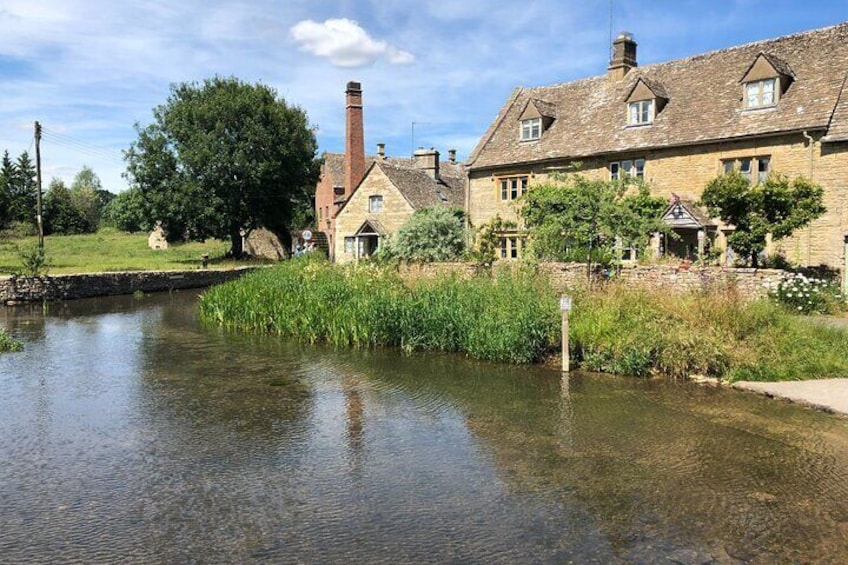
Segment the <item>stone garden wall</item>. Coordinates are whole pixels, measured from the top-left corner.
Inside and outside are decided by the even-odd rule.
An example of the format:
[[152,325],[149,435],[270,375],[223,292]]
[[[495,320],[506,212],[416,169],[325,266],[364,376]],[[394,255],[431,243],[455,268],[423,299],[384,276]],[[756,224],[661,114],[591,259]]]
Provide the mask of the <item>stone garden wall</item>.
[[235,279],[257,267],[244,267],[231,270],[205,270],[101,273],[29,277],[16,276],[0,277],[0,304],[12,304],[24,302],[66,300],[99,296],[131,294],[137,291],[152,292],[205,287]]
[[[594,272],[593,280],[600,283],[611,279],[635,288],[659,288],[675,293],[732,289],[741,296],[752,299],[767,295],[767,284],[778,282],[785,271],[771,269],[652,265],[625,267],[610,277],[602,271]],[[539,272],[549,276],[556,292],[564,292],[570,288],[584,286],[587,282],[586,265],[571,263],[539,263]],[[401,275],[412,280],[432,277],[444,273],[453,273],[464,277],[485,269],[464,263],[432,263],[401,266]],[[517,268],[519,263],[504,262],[495,264],[494,269]]]

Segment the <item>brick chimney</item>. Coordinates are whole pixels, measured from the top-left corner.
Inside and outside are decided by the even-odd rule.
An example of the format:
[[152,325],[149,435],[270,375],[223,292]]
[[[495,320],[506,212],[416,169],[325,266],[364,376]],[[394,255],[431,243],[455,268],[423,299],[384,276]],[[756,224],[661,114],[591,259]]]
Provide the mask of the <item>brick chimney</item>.
[[439,152],[433,149],[435,148],[425,149],[420,147],[413,153],[413,163],[415,168],[425,171],[432,179],[439,180]]
[[614,41],[612,47],[613,52],[608,69],[608,77],[613,81],[618,81],[624,78],[628,71],[637,66],[636,50],[637,46],[632,34],[623,30],[618,35]]
[[361,83],[351,81],[347,83],[346,94],[345,178],[344,183],[345,196],[349,196],[361,180],[366,168],[364,141],[363,112]]

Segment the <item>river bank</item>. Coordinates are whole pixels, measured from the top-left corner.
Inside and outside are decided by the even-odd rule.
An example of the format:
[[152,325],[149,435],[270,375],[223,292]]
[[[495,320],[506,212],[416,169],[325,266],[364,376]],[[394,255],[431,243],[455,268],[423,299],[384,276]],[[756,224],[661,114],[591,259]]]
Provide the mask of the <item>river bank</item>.
[[207,269],[119,272],[32,276],[10,276],[0,277],[0,304],[13,305],[18,303],[52,301],[132,294],[136,292],[154,292],[207,287],[236,279],[258,268],[253,266],[230,269]]

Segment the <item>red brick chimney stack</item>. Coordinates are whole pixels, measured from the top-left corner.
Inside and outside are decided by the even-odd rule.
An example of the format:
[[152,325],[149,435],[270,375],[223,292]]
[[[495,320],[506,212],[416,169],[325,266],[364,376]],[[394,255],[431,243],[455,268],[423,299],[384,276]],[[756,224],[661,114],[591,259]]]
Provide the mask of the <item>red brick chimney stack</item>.
[[347,83],[346,96],[346,136],[345,159],[345,175],[344,184],[345,196],[349,196],[361,180],[365,172],[366,165],[365,156],[362,97],[361,83],[351,81]]

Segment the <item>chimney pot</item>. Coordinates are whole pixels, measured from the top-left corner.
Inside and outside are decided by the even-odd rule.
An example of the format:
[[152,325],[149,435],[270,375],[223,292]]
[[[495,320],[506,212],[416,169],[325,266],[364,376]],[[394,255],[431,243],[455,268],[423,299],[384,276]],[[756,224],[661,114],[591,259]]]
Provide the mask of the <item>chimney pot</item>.
[[449,162],[452,163],[456,163],[456,149],[449,149],[448,154]]
[[621,31],[617,36],[612,45],[612,55],[608,69],[608,77],[615,81],[621,80],[626,75],[628,71],[637,66],[637,46],[632,33],[625,31]]
[[377,143],[377,153],[380,160],[384,160],[385,158],[385,143],[380,142],[382,143]]

